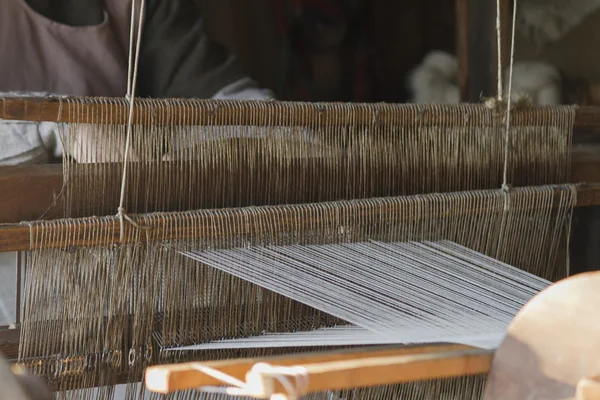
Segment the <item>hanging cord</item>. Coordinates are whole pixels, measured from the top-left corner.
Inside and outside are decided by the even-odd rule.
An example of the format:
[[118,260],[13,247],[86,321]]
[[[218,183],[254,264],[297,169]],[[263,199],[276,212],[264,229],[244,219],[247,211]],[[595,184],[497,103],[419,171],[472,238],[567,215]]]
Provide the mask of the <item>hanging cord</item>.
[[[514,62],[515,40],[517,9],[518,0],[514,0],[513,9],[511,39],[511,48],[509,68],[508,95],[506,100],[507,104],[506,109],[506,127],[504,149],[504,155],[503,178],[502,189],[508,192],[508,162],[509,154],[511,114],[512,98],[512,89]],[[498,28],[498,44],[499,61],[498,65],[499,87],[499,98],[501,95],[501,88],[502,64],[500,60],[501,47],[501,38],[500,29]],[[497,0],[497,8],[498,12],[497,17],[497,26],[499,27],[501,23],[500,6],[500,0]]]
[[[512,27],[511,38],[511,49],[509,65],[508,97],[506,100],[506,118],[504,150],[503,171],[502,183],[501,188],[504,194],[504,200],[503,207],[504,215],[500,226],[501,234],[500,238],[504,237],[504,232],[506,225],[506,215],[510,208],[510,200],[509,196],[510,186],[508,182],[508,170],[510,143],[510,130],[511,118],[512,96],[512,86],[514,63],[515,33],[516,27],[517,0],[514,0],[513,5]],[[501,11],[500,2],[503,0],[497,0],[497,26],[501,25]],[[493,102],[495,103],[494,109],[498,111],[504,100],[500,97]],[[501,53],[501,30],[497,29],[498,39],[498,52]],[[502,64],[499,60],[498,67],[498,77],[501,78],[503,71]],[[499,254],[503,240],[499,240],[497,244],[496,252]],[[501,85],[499,82],[499,89]]]
[[[133,76],[132,78],[133,68],[133,56],[132,52],[134,48],[135,22],[135,7],[136,1],[134,0],[132,2],[132,7],[130,24],[129,51],[128,63],[127,82],[127,88],[126,97],[129,98],[132,93],[132,84]],[[140,13],[139,32],[141,32],[142,17],[144,5],[142,1]],[[140,35],[138,35],[138,42],[139,44]]]
[[135,0],[132,3],[131,19],[130,38],[129,60],[128,69],[128,81],[126,98],[129,103],[129,112],[123,163],[123,171],[120,196],[120,200],[117,215],[120,221],[120,239],[123,240],[124,236],[124,220],[126,220],[139,229],[150,230],[150,227],[140,225],[128,216],[124,207],[125,194],[126,188],[128,159],[131,139],[133,121],[135,94],[139,61],[139,57],[145,8],[145,0],[140,0],[140,12],[138,24],[138,31],[135,49],[135,59],[133,53],[135,14]]
[[496,23],[497,45],[497,66],[498,64],[497,73],[497,99],[500,103],[503,99],[503,78],[502,47],[501,8],[501,1],[497,0],[497,11]]

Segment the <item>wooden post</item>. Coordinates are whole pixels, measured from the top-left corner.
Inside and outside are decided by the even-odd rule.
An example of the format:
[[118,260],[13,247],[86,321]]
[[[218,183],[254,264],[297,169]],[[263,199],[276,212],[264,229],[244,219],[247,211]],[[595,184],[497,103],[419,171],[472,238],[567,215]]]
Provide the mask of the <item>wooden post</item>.
[[469,23],[469,14],[470,0],[455,0],[456,10],[456,50],[459,70],[459,74],[457,79],[460,93],[461,102],[467,102],[469,97]]
[[302,367],[307,372],[308,384],[300,394],[331,390],[338,390],[372,386],[487,373],[491,364],[493,351],[479,349],[458,345],[431,345],[427,346],[353,350],[303,354],[299,354],[261,359],[244,359],[156,366],[148,367],[145,374],[146,387],[151,391],[164,394],[206,386],[220,385],[224,383],[214,373],[215,371],[237,380],[252,383],[248,388],[258,389],[254,396],[268,398],[272,394],[286,394],[282,386],[275,381],[274,376],[267,371],[262,372],[252,368],[258,364],[265,364],[280,367]]
[[[461,93],[461,100],[467,102],[479,102],[482,97],[494,97],[497,93],[497,73],[498,67],[496,26],[497,8],[497,0],[456,0],[457,38],[457,57],[459,61],[459,85]],[[502,70],[507,64],[510,50],[510,36],[511,4],[510,0],[501,0],[501,10]]]

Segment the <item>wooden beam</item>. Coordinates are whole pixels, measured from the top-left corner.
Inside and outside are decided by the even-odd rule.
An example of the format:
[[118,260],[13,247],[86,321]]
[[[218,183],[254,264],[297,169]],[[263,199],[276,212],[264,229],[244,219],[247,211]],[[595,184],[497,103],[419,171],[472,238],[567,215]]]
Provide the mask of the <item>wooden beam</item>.
[[477,0],[475,1],[469,1],[468,38],[468,89],[466,101],[473,103],[478,103],[482,97],[492,97],[496,94],[494,82],[495,82],[495,75],[491,68],[493,63],[496,46],[493,35],[494,31],[495,23],[491,23],[494,19],[495,13],[494,0]]
[[571,181],[574,182],[600,183],[600,144],[593,145],[591,144],[587,145],[577,144],[573,146],[571,154]]
[[[459,76],[458,80],[462,101],[476,103],[480,101],[482,97],[493,97],[497,95],[497,79],[498,61],[496,21],[497,13],[497,5],[496,0],[456,0],[456,18],[457,24],[456,49],[459,66]],[[502,0],[500,6],[501,28],[501,53],[503,70],[508,65],[510,42],[510,36],[511,4],[510,0]]]
[[13,329],[0,329],[0,353],[5,359],[10,360],[16,360],[18,356],[19,343],[20,339],[20,326],[17,326]]
[[[310,352],[287,355],[274,356],[267,358],[278,365],[291,365],[308,361],[315,362],[327,362],[343,360],[353,354],[361,354],[365,357],[369,355],[404,355],[435,354],[445,352],[474,350],[472,347],[454,344],[434,343],[426,345],[397,345],[378,347],[373,346],[338,350],[332,350],[325,352]],[[11,362],[17,362],[20,333],[20,326],[15,329],[0,329],[0,354]],[[212,361],[207,363],[226,373],[236,376],[236,372],[245,366],[249,367],[264,359],[258,358]],[[175,364],[175,376],[190,376],[185,380],[192,383],[199,378],[187,372],[191,363]],[[126,371],[117,375],[116,384],[125,384],[130,379]],[[141,381],[144,377],[140,374],[134,381]],[[200,382],[206,382],[206,378],[200,378]],[[91,382],[87,382],[91,388],[95,385]],[[219,384],[216,380],[213,384]],[[240,379],[245,378],[241,375]]]
[[[227,226],[231,227],[229,234],[257,234],[259,229],[268,229],[268,227],[233,223],[239,213],[244,214],[244,208],[238,208],[236,213],[226,215],[220,210],[205,210],[203,216],[196,219],[197,226],[193,227],[189,224],[184,224],[182,214],[178,213],[167,213],[151,217],[153,229],[146,232],[150,239],[156,239],[154,232],[160,233],[160,240],[176,240],[208,236],[213,237],[222,231],[220,226]],[[89,218],[87,224],[70,225],[66,224],[57,224],[53,229],[52,237],[61,238],[69,238],[69,243],[59,240],[43,244],[45,248],[59,248],[69,246],[97,246],[122,243],[120,237],[120,227],[119,218],[115,217]],[[30,225],[5,225],[0,227],[0,252],[32,250]],[[258,208],[277,214],[282,218],[281,229],[300,229],[304,226],[312,226],[315,222],[314,218],[300,213],[291,211],[287,205],[273,206],[250,207],[254,212]],[[600,205],[600,184],[594,185],[580,185],[577,189],[577,207]],[[354,213],[365,217],[372,216],[380,216],[383,211],[380,206],[376,207],[370,207],[360,200],[351,200],[357,204]],[[470,210],[463,209],[459,210],[447,210],[437,217],[464,215],[483,212],[487,210],[477,209]],[[139,216],[131,215],[134,220],[142,225],[146,223]],[[99,230],[109,233],[100,238],[93,233]],[[174,218],[182,218],[182,224],[173,223]],[[561,195],[561,190],[557,190],[557,195]]]
[[[493,351],[478,349],[431,354],[405,355],[396,356],[353,359],[333,362],[302,365],[307,377],[308,382],[306,388],[300,389],[300,393],[308,394],[331,390],[348,390],[386,385],[416,382],[435,379],[445,379],[483,374],[489,372],[493,355]],[[248,374],[246,379],[255,394],[268,399],[272,394],[289,395],[288,390],[278,379],[280,373],[276,369],[271,372],[267,371],[252,371]],[[294,379],[294,374],[287,374],[288,378]]]
[[[61,164],[47,164],[43,165],[0,166],[0,220],[0,224],[17,224],[23,221],[35,221],[41,219],[55,219],[64,218],[63,202],[64,198],[60,195],[63,182],[63,170]],[[576,145],[571,149],[571,182],[600,183],[600,145]],[[115,176],[115,185],[120,184],[120,166]],[[91,208],[99,208],[103,199],[97,198],[98,205],[89,204]]]
[[[256,376],[251,369],[257,364],[262,363],[282,367],[302,367],[308,374],[308,387],[304,388],[303,394],[329,390],[340,390],[434,379],[439,379],[488,373],[494,352],[460,345],[439,345],[377,350],[368,349],[282,356],[259,359],[244,359],[197,363],[189,363],[149,367],[146,371],[145,378],[146,387],[151,391],[164,394],[206,386],[223,385],[222,381],[202,371],[202,368],[215,370],[241,381],[258,377],[261,382],[274,376],[267,373]],[[259,392],[252,393],[256,397],[270,398],[269,393]],[[274,382],[275,393],[281,393],[282,388]]]
[[47,219],[54,219],[63,217],[63,212],[61,191],[63,182],[63,172],[61,164],[48,164],[44,165],[6,166],[0,167],[0,223],[17,223],[23,221],[39,220],[43,216]]
[[599,139],[598,135],[600,132],[600,107],[581,107],[577,108],[574,126],[574,142],[589,142],[593,141],[595,142]]
[[[255,102],[204,100],[173,100],[167,105],[161,103],[161,113],[153,100],[139,99],[136,104],[134,119],[135,124],[160,126],[178,123],[189,125],[193,124],[209,126],[242,125],[314,126],[317,120],[320,126],[370,125],[389,126],[417,124],[422,126],[453,123],[457,125],[468,124],[472,126],[479,124],[483,126],[488,123],[491,111],[481,104],[464,104],[452,106],[462,109],[465,113],[454,113],[452,117],[438,112],[440,106],[424,105],[361,103],[344,104],[340,103],[311,103],[267,101]],[[98,124],[127,124],[128,105],[121,99],[99,99],[76,105],[76,112],[67,112],[66,98],[61,101],[55,98],[0,98],[2,102],[0,110],[0,119],[28,121],[69,122],[82,122]],[[580,131],[590,133],[600,133],[600,107],[583,107],[577,109],[574,127],[577,136]],[[511,121],[513,125],[518,126],[529,123],[527,116],[531,109],[514,109]],[[539,107],[535,110],[546,110],[551,117],[551,107]],[[478,83],[471,87],[480,87]],[[110,110],[110,122],[107,116]]]
[[458,84],[460,91],[461,102],[468,102],[469,98],[470,58],[469,20],[470,12],[470,0],[455,0],[456,14],[456,52],[458,63]]
[[[0,224],[15,224],[25,221],[33,221],[43,219],[55,219],[64,218],[63,201],[63,196],[59,196],[62,189],[63,170],[61,164],[47,164],[43,165],[6,166],[0,167],[0,217]],[[600,145],[574,145],[572,149],[571,182],[580,183],[600,183]],[[119,178],[120,168],[115,172],[115,179]],[[98,204],[98,209],[103,199],[97,198]],[[115,185],[120,184],[120,179],[115,180]],[[104,179],[108,179],[105,175]]]

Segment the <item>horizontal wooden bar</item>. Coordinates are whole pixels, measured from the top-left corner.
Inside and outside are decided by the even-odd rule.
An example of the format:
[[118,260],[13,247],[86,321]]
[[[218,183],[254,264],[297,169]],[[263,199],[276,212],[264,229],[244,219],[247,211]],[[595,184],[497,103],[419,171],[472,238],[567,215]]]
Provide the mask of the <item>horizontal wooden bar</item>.
[[17,359],[18,355],[18,351],[20,338],[20,325],[13,328],[15,329],[8,328],[4,329],[0,329],[0,353],[5,359],[9,360],[13,360]]
[[[372,386],[386,384],[487,373],[491,365],[493,352],[460,345],[428,345],[424,346],[377,349],[346,350],[252,359],[243,359],[198,363],[188,363],[148,367],[146,371],[145,382],[148,390],[163,394],[205,386],[222,385],[222,381],[200,371],[198,367],[206,367],[220,372],[239,380],[244,381],[248,372],[258,363],[267,363],[275,366],[303,366],[314,373],[309,377],[310,392]],[[352,381],[340,377],[339,373],[343,374],[345,367],[351,367],[353,375]],[[385,366],[391,369],[383,374],[379,369]],[[369,373],[362,369],[370,363]],[[331,374],[333,368],[337,369]]]
[[[142,125],[170,125],[180,123],[210,126],[221,125],[253,125],[303,126],[368,125],[397,125],[401,123],[426,125],[443,124],[483,124],[485,119],[477,122],[477,116],[470,111],[485,110],[485,106],[476,104],[464,104],[453,106],[464,110],[464,113],[452,113],[451,117],[433,111],[444,106],[372,103],[311,103],[268,101],[235,101],[175,99],[160,102],[148,99],[138,99],[134,108],[134,123]],[[98,124],[127,124],[129,107],[123,98],[64,98],[3,97],[0,111],[0,119],[11,120],[59,122],[84,122]],[[582,107],[577,109],[574,126],[576,134],[600,134],[600,107]],[[512,116],[511,123],[516,126],[525,124],[528,109],[515,109]],[[78,104],[73,106],[74,111],[68,111],[70,101]],[[159,111],[158,103],[161,110],[168,110],[168,113]]]
[[[120,220],[116,217],[104,217],[99,219],[88,219],[88,224],[75,226],[64,224],[58,224],[54,227],[53,236],[59,238],[69,238],[69,242],[53,241],[44,244],[44,248],[60,248],[68,246],[88,247],[122,243],[121,237]],[[172,224],[173,216],[169,213],[156,216],[153,220],[153,230],[147,233],[152,241],[153,232],[161,232],[161,240],[183,240],[193,238],[200,238],[203,233],[214,237],[216,232],[220,232],[219,227],[210,218],[206,218],[206,224],[193,231],[189,227]],[[0,225],[0,252],[34,250],[36,246],[31,243],[30,226],[25,224],[19,225]],[[583,207],[600,205],[600,183],[590,185],[578,185],[577,190],[577,207]],[[317,221],[295,214],[287,219],[281,228],[292,227],[313,226]],[[230,227],[234,226],[239,230],[238,234],[246,234],[255,233],[259,227],[233,224],[224,219],[219,222]],[[439,217],[473,214],[486,211],[481,209],[469,210],[446,210]],[[379,208],[362,210],[357,208],[356,213],[366,217],[373,213],[380,216],[383,211]],[[274,212],[286,212],[289,206],[267,206],[257,207]],[[99,229],[108,233],[99,238],[91,232]],[[205,210],[209,212],[214,212],[216,216],[223,216],[221,210]],[[556,195],[560,195],[561,190],[557,188]],[[130,216],[134,219],[138,218],[134,215]],[[256,206],[251,209],[256,210]]]
[[63,217],[63,197],[61,193],[63,182],[63,169],[61,164],[46,164],[41,165],[5,166],[0,167],[0,223],[16,223],[41,219],[57,219]]
[[581,107],[577,109],[576,114],[574,126],[574,132],[577,136],[590,135],[594,135],[600,133],[600,107]]
[[572,146],[571,157],[571,182],[600,183],[600,145],[596,144],[576,144]]
[[[468,346],[453,344],[434,343],[426,345],[398,345],[378,347],[374,346],[329,351],[325,352],[311,352],[280,356],[273,356],[268,358],[279,365],[291,365],[308,361],[315,362],[328,362],[346,359],[350,355],[357,353],[362,354],[366,357],[370,355],[378,355],[382,356],[393,355],[431,354],[452,351],[462,351],[474,349]],[[12,363],[17,361],[20,336],[20,326],[17,325],[14,329],[0,329],[0,354]],[[250,358],[248,359],[222,360],[210,362],[213,367],[237,377],[236,372],[245,366],[249,368],[263,358]],[[198,379],[197,375],[189,373],[189,365],[194,363],[183,363],[169,366],[173,372],[173,379],[179,380],[183,376],[186,382],[193,382]],[[128,383],[128,374],[124,372],[117,377],[117,384]],[[200,382],[206,382],[207,377],[203,377]],[[243,375],[239,375],[239,379],[243,379]],[[211,384],[219,384],[216,380]],[[140,374],[138,381],[142,379]]]
[[[24,221],[32,221],[42,219],[55,219],[64,218],[62,189],[63,181],[63,170],[61,164],[48,164],[44,165],[0,166],[0,224],[14,224]],[[600,145],[574,145],[571,154],[571,182],[582,183],[600,183]],[[102,198],[88,199],[90,208],[99,208],[104,201]],[[115,187],[120,186],[120,179],[121,167],[117,165],[114,175],[114,183]],[[113,176],[110,172],[102,179],[110,179],[106,176]],[[90,204],[96,200],[97,204]]]
[[[474,350],[456,351],[433,354],[406,355],[382,357],[364,358],[356,360],[337,361],[319,364],[311,364],[303,365],[308,381],[307,387],[299,390],[304,394],[315,393],[330,390],[347,390],[436,379],[443,379],[482,374],[489,372],[493,356],[492,350]],[[263,398],[270,398],[271,394],[288,395],[287,390],[278,379],[277,373],[270,373],[250,372],[247,379],[254,391]]]

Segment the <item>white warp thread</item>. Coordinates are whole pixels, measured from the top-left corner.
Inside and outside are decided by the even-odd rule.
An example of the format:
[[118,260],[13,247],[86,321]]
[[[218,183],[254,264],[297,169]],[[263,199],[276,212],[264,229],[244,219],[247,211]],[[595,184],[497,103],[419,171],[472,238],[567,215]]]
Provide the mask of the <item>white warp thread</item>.
[[408,344],[449,342],[494,349],[501,342],[506,328],[519,310],[535,295],[550,284],[550,282],[451,242],[437,242],[385,243],[377,242],[306,246],[278,246],[185,252],[181,254],[347,321],[350,326],[324,329],[308,332],[284,333],[269,333],[251,338],[218,341],[195,346],[178,347],[164,350],[192,350],[222,348],[321,346],[348,344]]

